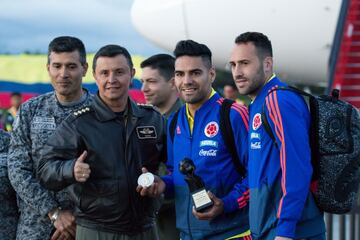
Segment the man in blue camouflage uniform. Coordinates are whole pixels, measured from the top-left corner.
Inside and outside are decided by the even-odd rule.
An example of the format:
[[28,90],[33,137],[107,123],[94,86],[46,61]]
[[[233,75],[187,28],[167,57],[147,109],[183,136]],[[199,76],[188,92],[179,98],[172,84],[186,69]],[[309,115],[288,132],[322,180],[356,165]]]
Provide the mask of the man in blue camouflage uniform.
[[15,239],[18,219],[18,209],[16,199],[16,194],[10,183],[8,178],[7,167],[7,156],[8,148],[10,140],[10,134],[0,129],[0,200],[1,204],[0,213],[0,240],[11,240]]
[[86,73],[88,67],[84,45],[79,39],[65,36],[56,38],[49,44],[47,69],[53,86],[54,91],[29,100],[21,106],[14,122],[9,151],[8,162],[9,178],[18,195],[20,215],[17,231],[17,239],[21,240],[25,239],[30,240],[55,239],[75,239],[75,220],[72,210],[71,202],[66,191],[56,192],[49,191],[42,187],[36,177],[36,171],[39,160],[39,153],[49,136],[53,134],[57,126],[72,112],[88,104],[92,101],[91,95],[81,87],[83,77]]

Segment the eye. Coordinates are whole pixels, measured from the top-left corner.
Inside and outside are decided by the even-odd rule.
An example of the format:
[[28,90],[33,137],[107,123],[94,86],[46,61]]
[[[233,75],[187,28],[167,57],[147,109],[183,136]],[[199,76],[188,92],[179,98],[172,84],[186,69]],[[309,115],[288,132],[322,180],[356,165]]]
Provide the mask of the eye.
[[125,71],[121,69],[119,69],[115,71],[115,73],[117,76],[121,76],[125,74]]
[[68,66],[69,68],[69,69],[73,70],[77,68],[77,65],[76,64],[72,64]]
[[60,69],[61,67],[61,65],[59,64],[53,64],[52,67],[56,69]]
[[193,70],[192,75],[196,76],[200,76],[202,73],[202,71],[198,70],[195,71],[194,72]]
[[233,62],[229,62],[227,65],[228,68],[231,69],[235,67],[235,63]]
[[107,76],[108,75],[108,71],[101,71],[100,74],[102,76]]
[[184,74],[181,72],[175,72],[175,76],[178,77],[182,77]]

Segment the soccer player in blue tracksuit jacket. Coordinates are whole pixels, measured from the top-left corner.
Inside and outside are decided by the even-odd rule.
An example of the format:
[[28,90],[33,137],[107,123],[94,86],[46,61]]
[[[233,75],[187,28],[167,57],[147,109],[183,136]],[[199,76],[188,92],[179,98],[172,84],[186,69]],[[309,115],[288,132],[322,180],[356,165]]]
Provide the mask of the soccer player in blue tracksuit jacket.
[[[219,127],[220,109],[223,99],[212,89],[211,85],[215,78],[215,70],[212,66],[211,59],[211,52],[208,47],[190,40],[178,42],[174,52],[176,58],[175,65],[175,83],[181,97],[186,104],[179,111],[173,142],[168,132],[168,164],[171,174],[163,177],[163,182],[158,177],[156,184],[158,184],[157,193],[162,193],[166,187],[165,196],[175,196],[176,214],[176,224],[182,240],[194,239],[251,239],[248,220],[248,191],[247,177],[243,180],[236,170],[230,154],[223,140]],[[203,212],[198,212],[194,209],[188,186],[179,170],[179,163],[185,158],[192,159],[196,167],[195,174],[201,177],[213,202],[213,206]],[[231,106],[230,115],[238,156],[243,166],[247,167],[247,142],[248,114],[246,108],[235,103]],[[174,116],[169,119],[170,124]]]
[[[264,34],[253,32],[246,32],[236,38],[234,47],[231,54],[230,63],[234,80],[240,93],[248,95],[252,100],[249,110],[249,160],[248,164],[250,195],[250,228],[253,238],[263,240],[298,239],[325,240],[325,226],[322,212],[317,208],[310,190],[310,183],[312,174],[311,157],[309,142],[310,115],[305,102],[301,96],[289,91],[274,91],[267,97],[268,91],[277,86],[285,85],[273,73],[272,44]],[[276,138],[276,145],[267,133],[261,121],[262,108],[264,104],[266,117]]]

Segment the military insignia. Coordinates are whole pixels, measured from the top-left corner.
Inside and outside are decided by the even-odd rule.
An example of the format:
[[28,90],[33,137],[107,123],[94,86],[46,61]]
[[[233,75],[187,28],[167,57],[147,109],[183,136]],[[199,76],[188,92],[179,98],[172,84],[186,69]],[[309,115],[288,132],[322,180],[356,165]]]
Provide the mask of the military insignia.
[[137,135],[139,139],[148,139],[157,138],[157,135],[156,130],[154,126],[140,126],[136,128]]
[[86,112],[90,111],[90,108],[88,107],[84,107],[86,108],[83,108],[74,112],[73,114],[76,116],[78,116]]
[[53,130],[57,129],[56,128],[55,118],[53,117],[49,117],[35,116],[32,121],[31,126],[34,129]]

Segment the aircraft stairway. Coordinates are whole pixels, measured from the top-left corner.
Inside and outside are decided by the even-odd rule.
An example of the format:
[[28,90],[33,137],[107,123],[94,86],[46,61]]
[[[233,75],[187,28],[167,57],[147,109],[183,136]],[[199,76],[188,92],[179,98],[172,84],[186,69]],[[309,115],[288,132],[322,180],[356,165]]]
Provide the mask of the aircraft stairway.
[[359,108],[360,108],[360,0],[347,0],[343,6],[346,6],[340,16],[338,26],[338,39],[335,39],[334,43],[334,47],[337,51],[335,63],[335,67],[333,71],[333,81],[330,82],[329,89],[335,88],[340,89],[340,98]]

